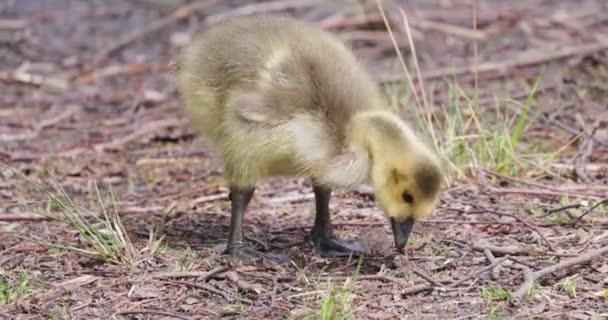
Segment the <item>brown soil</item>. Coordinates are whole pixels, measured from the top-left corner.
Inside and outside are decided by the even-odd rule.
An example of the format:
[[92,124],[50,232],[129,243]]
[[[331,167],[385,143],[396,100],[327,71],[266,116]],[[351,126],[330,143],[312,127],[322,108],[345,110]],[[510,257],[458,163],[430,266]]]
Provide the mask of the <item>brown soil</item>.
[[[0,317],[7,319],[130,319],[301,318],[320,309],[320,304],[332,290],[339,295],[347,278],[355,274],[357,259],[326,259],[315,256],[305,239],[314,215],[309,182],[295,179],[278,179],[261,183],[246,218],[246,235],[263,250],[288,253],[293,263],[279,266],[265,261],[246,265],[216,253],[228,234],[229,208],[220,166],[203,139],[191,127],[173,87],[170,63],[194,31],[231,13],[260,9],[261,3],[223,0],[121,44],[123,38],[169,16],[188,1],[133,1],[129,2],[50,0],[28,1],[7,0],[0,2],[0,161],[47,186],[52,184],[46,168],[78,203],[98,213],[92,181],[104,189],[111,182],[124,225],[142,259],[132,267],[102,263],[67,250],[58,250],[23,239],[34,237],[83,248],[87,247],[75,231],[62,222],[45,219],[34,212],[47,204],[45,196],[8,169],[0,169],[0,284],[16,285],[23,270],[27,272],[29,295],[0,307]],[[480,87],[480,102],[491,111],[496,97],[524,100],[535,77],[545,71],[534,109],[538,117],[523,139],[529,145],[540,142],[555,149],[574,141],[546,167],[558,175],[521,174],[522,178],[510,178],[479,170],[475,179],[459,179],[446,190],[436,214],[416,226],[415,240],[403,254],[394,252],[389,225],[366,189],[334,196],[331,206],[338,235],[362,239],[370,249],[354,282],[349,319],[476,319],[481,318],[608,319],[608,256],[604,254],[544,276],[530,296],[519,304],[487,298],[487,290],[494,285],[512,293],[521,286],[525,267],[535,271],[608,246],[608,213],[604,205],[590,211],[589,203],[608,198],[608,131],[605,120],[608,109],[608,6],[605,1],[482,1],[478,14],[479,34],[471,32],[471,1],[389,1],[404,6],[411,20],[420,65],[436,105],[444,107],[449,100],[445,78],[450,78],[449,67],[459,70],[458,83],[470,89],[474,77],[467,67],[473,63],[473,42],[479,35]],[[401,78],[393,48],[373,1],[350,15],[341,15],[356,2],[331,2],[301,6],[306,2],[283,1],[286,7],[278,12],[317,22],[345,37],[382,82]],[[151,256],[145,252],[151,228],[162,224],[165,246]],[[163,277],[152,279],[150,275],[181,270],[207,271],[219,267],[221,271],[207,277]],[[388,8],[406,59],[411,56],[396,7]],[[591,144],[587,157],[576,156]],[[576,293],[567,290],[569,281],[575,283]]]

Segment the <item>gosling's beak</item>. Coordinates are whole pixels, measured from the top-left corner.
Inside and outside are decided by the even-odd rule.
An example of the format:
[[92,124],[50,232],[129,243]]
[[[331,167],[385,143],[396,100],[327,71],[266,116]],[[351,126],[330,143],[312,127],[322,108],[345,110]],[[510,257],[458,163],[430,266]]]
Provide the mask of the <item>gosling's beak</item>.
[[408,241],[410,233],[414,224],[415,220],[412,218],[408,218],[404,221],[400,222],[393,218],[390,218],[393,233],[395,242],[395,246],[399,252],[404,248]]

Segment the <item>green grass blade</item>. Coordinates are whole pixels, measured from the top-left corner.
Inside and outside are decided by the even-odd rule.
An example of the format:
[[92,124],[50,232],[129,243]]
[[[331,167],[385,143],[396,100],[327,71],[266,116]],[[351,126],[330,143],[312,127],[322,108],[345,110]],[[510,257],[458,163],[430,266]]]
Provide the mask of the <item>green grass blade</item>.
[[536,79],[530,93],[527,97],[522,107],[522,110],[520,114],[515,128],[511,136],[511,144],[514,146],[518,145],[520,138],[524,131],[524,128],[529,110],[535,102],[534,98],[537,91],[544,72],[543,70]]

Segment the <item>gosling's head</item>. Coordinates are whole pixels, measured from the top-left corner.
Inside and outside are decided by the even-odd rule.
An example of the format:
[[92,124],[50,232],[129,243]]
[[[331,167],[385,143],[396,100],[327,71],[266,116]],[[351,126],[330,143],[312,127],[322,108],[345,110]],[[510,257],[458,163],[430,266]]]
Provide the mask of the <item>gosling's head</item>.
[[382,116],[370,119],[373,134],[369,137],[371,165],[370,179],[374,190],[377,203],[383,210],[390,220],[394,236],[396,249],[400,250],[407,244],[414,222],[431,214],[439,199],[443,176],[439,159],[399,118],[388,116]]

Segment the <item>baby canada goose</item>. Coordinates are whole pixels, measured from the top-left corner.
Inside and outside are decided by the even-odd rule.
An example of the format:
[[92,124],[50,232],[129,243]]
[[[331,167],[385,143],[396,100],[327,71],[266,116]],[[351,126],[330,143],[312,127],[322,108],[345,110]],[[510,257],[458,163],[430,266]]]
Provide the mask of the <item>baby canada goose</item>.
[[438,199],[442,175],[438,159],[386,104],[376,84],[343,43],[331,34],[309,24],[286,17],[242,17],[218,23],[196,38],[184,51],[178,63],[177,85],[194,125],[213,143],[223,160],[225,176],[229,183],[231,204],[231,222],[226,253],[239,259],[265,255],[244,244],[242,232],[242,219],[258,181],[272,176],[292,176],[309,177],[312,182],[316,205],[316,215],[311,237],[316,252],[327,256],[360,255],[366,250],[359,241],[342,240],[334,236],[330,222],[329,202],[332,190],[348,190],[360,184],[369,182],[373,188],[379,205],[390,219],[397,249],[401,250],[406,245],[414,221],[431,213]]

